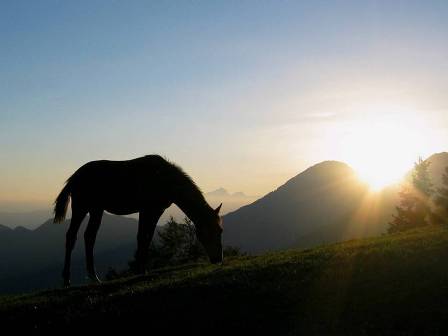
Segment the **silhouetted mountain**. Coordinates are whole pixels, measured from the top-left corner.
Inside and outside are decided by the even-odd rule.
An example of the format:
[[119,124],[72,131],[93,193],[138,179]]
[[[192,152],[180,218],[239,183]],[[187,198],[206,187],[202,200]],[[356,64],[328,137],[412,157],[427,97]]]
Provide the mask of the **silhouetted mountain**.
[[[270,249],[287,248],[293,246],[307,246],[350,238],[378,234],[384,230],[388,219],[393,212],[395,189],[386,189],[373,200],[368,188],[365,184],[361,183],[353,170],[346,164],[335,161],[325,161],[306,170],[288,181],[276,190],[268,194],[255,202],[229,214],[224,217],[225,235],[225,244],[239,246],[248,251],[257,252]],[[375,212],[370,208],[375,205]]]
[[34,229],[50,217],[52,213],[50,209],[41,209],[43,210],[38,210],[22,212],[12,212],[0,211],[0,223],[11,228],[17,227],[18,226],[22,226],[29,229]]
[[[393,185],[386,188],[379,193],[375,194],[370,193],[368,187],[359,181],[354,171],[346,164],[334,161],[325,161],[309,168],[288,181],[276,190],[268,194],[255,202],[226,215],[224,219],[225,232],[224,237],[226,244],[238,246],[248,251],[257,252],[270,249],[288,248],[292,246],[307,247],[323,243],[381,234],[385,232],[398,200],[399,185]],[[429,170],[433,181],[436,186],[440,186],[441,178],[445,168],[448,164],[448,153],[444,152],[430,156],[427,160],[432,161]]]
[[207,193],[208,196],[215,197],[228,197],[230,196],[229,192],[225,189],[221,187],[213,191]]
[[253,202],[259,198],[258,196],[249,196],[242,192],[237,192],[231,193],[224,188],[220,188],[211,192],[205,193],[205,197],[211,206],[215,208],[222,203],[221,213],[224,214],[234,211],[244,206]]
[[256,196],[248,196],[244,193],[243,192],[239,192],[229,193],[226,189],[222,187],[210,192],[207,192],[205,195],[206,198],[213,198],[215,197],[227,199],[228,198],[232,198],[236,199],[237,198],[252,198]]

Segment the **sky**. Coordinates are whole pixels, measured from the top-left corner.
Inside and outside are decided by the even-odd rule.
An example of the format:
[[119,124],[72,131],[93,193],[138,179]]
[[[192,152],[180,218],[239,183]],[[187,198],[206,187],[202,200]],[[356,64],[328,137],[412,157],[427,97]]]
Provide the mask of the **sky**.
[[221,187],[260,196],[274,189],[309,166],[324,160],[342,160],[367,175],[386,170],[386,162],[401,172],[420,156],[448,150],[448,1],[82,1],[43,1],[0,1],[0,209],[41,207],[50,204],[69,175],[86,162],[99,159],[123,160],[154,153],[161,154],[183,167],[205,192]]

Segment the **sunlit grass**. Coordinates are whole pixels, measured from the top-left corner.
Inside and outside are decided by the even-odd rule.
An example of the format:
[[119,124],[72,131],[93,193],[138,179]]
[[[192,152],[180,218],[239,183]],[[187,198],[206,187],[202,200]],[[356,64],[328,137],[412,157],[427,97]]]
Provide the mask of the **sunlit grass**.
[[448,231],[444,229],[428,228],[407,233],[329,245],[306,250],[291,250],[252,257],[237,258],[227,262],[223,267],[205,264],[196,264],[159,270],[145,276],[120,279],[99,285],[75,287],[21,296],[8,296],[0,299],[0,313],[3,320],[18,328],[43,330],[47,328],[78,329],[88,322],[102,329],[132,326],[151,326],[151,331],[192,333],[229,334],[236,329],[244,332],[255,331],[262,334],[360,334],[397,332],[405,335],[417,329],[438,334],[448,317],[446,264],[448,257]]

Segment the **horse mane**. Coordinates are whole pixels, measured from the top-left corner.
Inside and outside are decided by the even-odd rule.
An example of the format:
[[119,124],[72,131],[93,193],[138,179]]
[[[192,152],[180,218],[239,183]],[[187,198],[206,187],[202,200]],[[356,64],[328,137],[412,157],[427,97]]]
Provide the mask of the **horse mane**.
[[190,175],[185,172],[180,166],[166,158],[162,156],[154,154],[156,155],[146,155],[145,158],[155,159],[159,160],[165,164],[169,171],[175,179],[178,185],[184,188],[189,189],[189,191],[193,191],[198,197],[201,200],[206,203],[206,201],[203,193],[199,186],[195,182]]

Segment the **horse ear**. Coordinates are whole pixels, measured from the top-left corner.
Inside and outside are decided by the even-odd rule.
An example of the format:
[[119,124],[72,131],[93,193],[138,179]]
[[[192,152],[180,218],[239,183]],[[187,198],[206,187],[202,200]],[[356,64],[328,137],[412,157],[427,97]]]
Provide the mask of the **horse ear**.
[[215,210],[216,214],[220,214],[219,213],[222,206],[222,202]]

